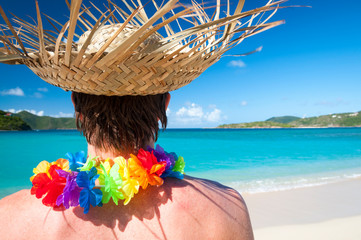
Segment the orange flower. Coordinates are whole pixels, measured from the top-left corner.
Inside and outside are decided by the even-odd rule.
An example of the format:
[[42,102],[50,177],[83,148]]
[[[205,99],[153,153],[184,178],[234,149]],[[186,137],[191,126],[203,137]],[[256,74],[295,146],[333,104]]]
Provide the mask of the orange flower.
[[[141,179],[140,184],[144,190],[145,189],[147,188],[148,184],[153,185],[158,185],[158,186],[163,184],[163,179],[159,177],[165,170],[166,162],[162,162],[158,163],[157,159],[154,155],[153,152],[144,151],[143,149],[140,149],[137,156],[131,154],[131,157],[138,165],[139,166],[137,171],[132,169],[134,173],[136,171]],[[131,164],[130,167],[131,169]]]

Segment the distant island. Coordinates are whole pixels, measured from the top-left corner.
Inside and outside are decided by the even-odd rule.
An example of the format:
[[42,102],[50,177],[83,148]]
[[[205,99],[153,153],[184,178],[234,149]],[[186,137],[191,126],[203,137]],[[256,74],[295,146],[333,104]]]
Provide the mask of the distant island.
[[24,121],[19,117],[18,116],[14,116],[10,113],[0,110],[0,130],[31,130],[31,127]]
[[22,111],[18,113],[13,113],[7,112],[0,110],[0,130],[39,130],[62,129],[76,129],[76,124],[74,118],[57,118],[46,116],[38,116],[33,114],[26,111]]
[[[263,121],[250,122],[246,123],[223,124],[216,127],[217,128],[311,128],[334,127],[361,127],[361,110],[360,112],[348,113],[337,113],[315,117],[303,118],[292,116],[273,117]],[[16,114],[0,110],[0,130],[39,130],[62,129],[76,129],[75,118],[57,118],[46,116],[38,116],[26,111],[23,111]]]
[[334,127],[361,127],[361,110],[360,112],[348,113],[341,113],[318,116],[318,117],[301,118],[293,116],[273,117],[264,121],[260,121],[245,123],[223,124],[218,126],[217,128],[311,128]]

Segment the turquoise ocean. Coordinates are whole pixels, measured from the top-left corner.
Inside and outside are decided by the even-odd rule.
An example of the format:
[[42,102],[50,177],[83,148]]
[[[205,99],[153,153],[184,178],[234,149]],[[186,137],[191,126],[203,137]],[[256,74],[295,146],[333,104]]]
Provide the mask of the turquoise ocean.
[[[251,193],[275,191],[326,184],[361,177],[361,128],[330,128],[318,129],[169,129],[161,133],[157,142],[168,152],[175,152],[186,160],[186,174],[198,177],[211,179],[232,187],[243,193]],[[31,188],[29,178],[32,174],[32,170],[41,160],[54,161],[59,158],[64,158],[67,152],[75,153],[81,150],[86,151],[86,142],[79,132],[72,130],[53,130],[49,131],[26,131],[12,132],[4,131],[0,132],[0,174],[2,181],[0,181],[0,198],[24,188]]]

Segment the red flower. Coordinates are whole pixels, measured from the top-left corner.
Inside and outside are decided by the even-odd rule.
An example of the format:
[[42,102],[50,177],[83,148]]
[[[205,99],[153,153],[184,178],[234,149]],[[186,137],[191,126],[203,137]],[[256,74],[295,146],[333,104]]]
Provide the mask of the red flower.
[[165,171],[166,162],[165,161],[159,162],[153,153],[153,151],[151,152],[146,151],[142,149],[140,149],[137,156],[138,160],[142,163],[143,167],[147,170],[147,172],[152,174],[154,173],[159,176]]
[[45,194],[47,194],[43,200],[42,199],[43,204],[47,206],[54,207],[56,204],[57,197],[62,194],[66,183],[66,178],[62,177],[60,177],[56,170],[61,170],[61,168],[56,165],[52,165],[49,169],[49,173],[50,177],[45,173],[40,173],[36,175],[32,182],[33,183],[33,187],[31,189],[31,194],[35,194],[37,198],[41,198]]

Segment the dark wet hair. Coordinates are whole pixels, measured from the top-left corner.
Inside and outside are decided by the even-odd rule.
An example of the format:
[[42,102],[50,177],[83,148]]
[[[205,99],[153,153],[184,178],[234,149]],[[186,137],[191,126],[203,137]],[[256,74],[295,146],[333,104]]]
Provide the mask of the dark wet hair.
[[86,138],[88,142],[98,148],[106,150],[119,151],[137,152],[148,140],[153,139],[156,141],[158,137],[159,127],[158,120],[160,120],[164,130],[167,126],[166,105],[167,93],[157,95],[137,96],[100,96],[81,93],[73,92],[73,100],[75,108],[75,114],[77,127]]

